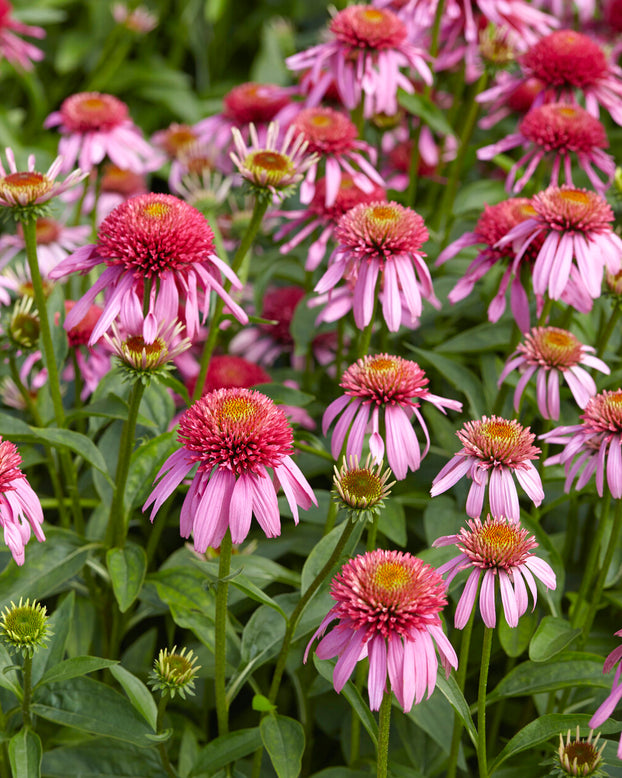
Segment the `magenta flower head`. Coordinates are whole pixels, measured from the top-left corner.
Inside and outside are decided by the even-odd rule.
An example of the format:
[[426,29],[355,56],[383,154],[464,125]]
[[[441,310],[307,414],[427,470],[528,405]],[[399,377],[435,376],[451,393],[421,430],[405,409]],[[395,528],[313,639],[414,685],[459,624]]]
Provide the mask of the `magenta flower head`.
[[[609,145],[605,129],[601,122],[578,105],[563,103],[549,103],[530,110],[520,123],[518,132],[479,150],[477,154],[479,159],[487,160],[518,146],[527,147],[526,152],[510,169],[506,185],[506,191],[519,192],[531,178],[539,164],[549,153],[553,153],[551,185],[558,186],[560,172],[562,170],[567,184],[573,185],[572,174],[572,155],[576,155],[577,161],[596,190],[602,192],[611,184],[615,171],[615,160],[603,150]],[[527,165],[524,174],[515,182],[516,173],[523,165]],[[604,182],[594,171],[595,166],[606,176]]]
[[360,329],[364,329],[371,320],[377,294],[376,287],[380,275],[382,290],[382,311],[389,330],[396,333],[403,321],[404,304],[413,321],[422,314],[422,296],[436,306],[440,306],[434,294],[430,272],[425,262],[421,246],[428,238],[428,231],[421,216],[411,209],[394,202],[379,201],[367,204],[361,202],[343,215],[335,231],[335,238],[339,245],[329,259],[328,269],[313,290],[320,295],[333,289],[342,278],[354,287],[351,294],[355,324]]
[[392,116],[398,112],[397,93],[399,87],[410,93],[414,92],[413,83],[399,68],[412,68],[426,84],[432,84],[432,75],[425,61],[426,53],[407,41],[408,32],[404,23],[391,10],[356,3],[335,14],[330,24],[330,39],[326,42],[289,57],[285,62],[290,69],[307,71],[302,82],[313,85],[307,103],[317,105],[334,80],[341,101],[348,110],[352,110],[363,102],[364,116],[369,117],[375,114],[384,113]]
[[214,254],[213,233],[204,216],[196,209],[174,196],[163,194],[147,194],[134,197],[120,204],[101,224],[97,243],[84,246],[60,263],[49,275],[55,280],[74,272],[86,273],[103,262],[105,269],[98,279],[67,315],[64,327],[68,330],[81,321],[100,292],[107,293],[103,312],[91,335],[89,344],[95,343],[109,327],[122,308],[135,304],[136,295],[142,301],[146,281],[150,282],[148,317],[156,321],[156,293],[159,308],[170,311],[170,318],[176,317],[181,300],[185,305],[185,324],[188,336],[192,339],[198,331],[200,309],[205,320],[209,312],[210,292],[214,291],[223,299],[240,322],[247,323],[248,317],[221,285],[221,273],[240,289],[241,284],[229,267]]
[[64,169],[69,170],[78,161],[81,169],[90,171],[107,157],[119,168],[137,173],[142,173],[157,169],[164,163],[165,157],[147,142],[129,116],[128,106],[113,95],[96,92],[76,93],[65,99],[59,110],[50,114],[44,122],[46,128],[59,126],[62,136],[59,145],[59,152],[64,158]]
[[180,524],[181,536],[187,538],[193,532],[195,550],[203,554],[209,546],[218,547],[229,528],[233,543],[240,544],[247,537],[253,513],[267,537],[277,537],[281,532],[280,516],[276,493],[278,486],[282,487],[296,523],[298,519],[298,504],[306,510],[317,502],[309,484],[290,456],[293,451],[293,434],[285,413],[263,394],[249,389],[231,388],[215,390],[205,395],[185,412],[180,420],[178,438],[183,446],[166,460],[156,478],[157,484],[144,506],[144,511],[152,504],[151,520],[164,502],[198,463],[197,469],[181,509]]
[[[604,197],[594,192],[565,185],[561,187],[552,186],[534,196],[531,201],[533,212],[531,217],[513,227],[498,243],[499,248],[512,245],[518,263],[526,252],[534,259],[533,274],[533,289],[537,296],[548,294],[551,299],[560,299],[572,279],[588,298],[595,299],[600,296],[604,270],[614,275],[622,269],[622,240],[613,230],[614,213]],[[538,251],[534,252],[534,242],[538,247]]]
[[[398,356],[381,354],[360,359],[344,372],[340,385],[345,390],[345,394],[331,403],[324,413],[322,425],[324,436],[337,416],[341,415],[333,433],[331,447],[333,457],[337,459],[347,437],[346,457],[361,457],[365,432],[369,425],[371,429],[369,444],[370,451],[376,463],[382,462],[385,450],[385,441],[380,433],[381,420],[385,430],[387,461],[397,480],[404,480],[409,469],[415,471],[419,468],[421,460],[427,453],[430,442],[426,424],[419,410],[420,400],[427,400],[444,413],[446,408],[459,411],[463,408],[460,402],[437,396],[428,391],[428,378],[418,364]],[[418,440],[411,423],[413,415],[419,421],[426,439],[426,445],[422,455]]]
[[41,39],[45,37],[45,29],[25,24],[12,17],[12,4],[6,0],[0,0],[0,60],[4,58],[13,64],[18,65],[25,70],[32,70],[32,61],[41,61],[44,57],[43,51],[37,47],[23,40],[19,36],[24,35]]
[[498,580],[505,617],[509,627],[516,627],[520,616],[525,613],[528,604],[527,585],[531,591],[535,609],[537,590],[534,575],[549,589],[555,589],[557,577],[548,563],[534,555],[531,551],[538,545],[534,538],[515,521],[503,517],[493,518],[489,514],[483,524],[479,518],[467,520],[468,529],[463,527],[458,534],[440,537],[431,544],[435,547],[455,545],[462,553],[437,569],[440,574],[448,573],[446,581],[447,585],[463,568],[471,570],[457,606],[455,616],[455,627],[460,630],[467,624],[472,612],[481,578],[480,601],[480,611],[485,625],[493,629],[496,624],[495,589]]
[[387,672],[390,687],[405,712],[410,711],[414,702],[420,703],[426,693],[429,698],[435,687],[438,665],[435,648],[436,643],[445,672],[457,667],[457,655],[443,631],[439,614],[446,603],[445,584],[436,569],[408,553],[378,549],[349,560],[332,582],[331,597],[336,601],[307,646],[304,662],[314,640],[324,634],[329,624],[337,618],[340,622],[317,644],[316,653],[321,660],[339,656],[334,670],[333,683],[336,691],[340,693],[359,660],[369,657],[368,691],[371,710],[378,710],[387,684]]
[[4,531],[4,540],[17,564],[22,565],[25,559],[25,546],[30,538],[31,530],[39,542],[46,540],[41,526],[43,522],[43,514],[39,500],[20,468],[21,458],[14,443],[0,439],[0,524]]
[[[622,644],[612,651],[607,657],[604,663],[603,672],[608,673],[616,666],[616,670],[611,692],[605,700],[599,707],[592,717],[589,723],[589,727],[595,729],[601,726],[613,713],[618,704],[622,698],[622,683],[620,679],[622,672]],[[618,745],[617,755],[618,759],[622,759],[622,735]],[[618,630],[615,635],[622,638],[622,630]]]
[[546,460],[544,465],[564,464],[566,476],[565,491],[569,491],[573,480],[577,477],[576,490],[582,489],[596,472],[596,485],[599,496],[603,496],[605,473],[607,478],[607,484],[612,497],[618,499],[622,498],[622,388],[614,391],[605,391],[590,398],[581,417],[582,424],[558,427],[539,437],[551,443],[561,444],[565,446],[562,452]]
[[609,374],[610,370],[604,362],[591,354],[596,349],[584,345],[569,331],[555,327],[535,327],[525,336],[525,340],[508,360],[499,378],[499,386],[511,372],[517,369],[522,372],[514,394],[514,410],[518,412],[522,394],[531,377],[536,374],[537,403],[540,412],[545,419],[558,419],[560,409],[559,386],[560,377],[566,381],[579,407],[584,409],[589,399],[597,392],[595,381],[581,365]]
[[467,499],[466,512],[471,518],[479,518],[482,512],[486,488],[490,480],[489,499],[491,513],[495,516],[503,516],[517,523],[521,517],[514,475],[535,505],[539,506],[544,497],[541,479],[531,460],[537,459],[540,449],[532,445],[535,435],[515,420],[508,420],[494,415],[489,418],[484,415],[481,420],[468,421],[456,434],[464,446],[442,469],[434,479],[431,491],[433,497],[443,493],[466,475],[472,482]]

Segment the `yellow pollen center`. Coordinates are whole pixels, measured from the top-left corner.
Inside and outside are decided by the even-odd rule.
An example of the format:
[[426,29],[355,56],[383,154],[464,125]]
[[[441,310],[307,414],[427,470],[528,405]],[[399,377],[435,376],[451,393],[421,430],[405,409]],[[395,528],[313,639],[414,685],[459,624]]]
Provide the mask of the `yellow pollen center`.
[[411,577],[410,573],[404,566],[394,562],[388,562],[380,564],[373,574],[373,583],[379,588],[388,593],[391,593],[404,588],[411,583]]
[[241,397],[231,397],[225,399],[222,403],[220,410],[220,414],[222,418],[231,421],[237,421],[242,422],[254,417],[257,411],[255,403],[247,398]]
[[589,193],[579,190],[570,189],[568,190],[563,190],[558,193],[559,198],[564,201],[584,205],[588,205],[590,201]]
[[2,184],[12,189],[26,189],[34,187],[44,187],[47,189],[49,182],[45,176],[37,172],[22,171],[10,174],[3,179]]
[[93,97],[83,99],[80,103],[80,108],[81,108],[88,112],[96,112],[100,111],[106,107],[106,103],[99,98]]
[[562,107],[557,109],[558,114],[563,117],[571,118],[575,117],[577,113],[575,109],[571,107]]
[[192,143],[196,140],[196,136],[189,127],[171,131],[168,136],[167,141],[171,149],[178,150]]
[[368,470],[364,469],[349,471],[341,478],[341,485],[344,492],[357,499],[364,499],[371,500],[376,499],[380,496],[381,490],[381,484],[379,479],[372,473]]
[[370,217],[379,221],[394,221],[398,218],[395,209],[387,205],[378,205],[370,209]]
[[380,357],[370,362],[367,366],[370,371],[374,373],[386,373],[395,369],[396,367],[396,361],[392,359],[384,357]]
[[489,421],[491,422],[484,423],[481,428],[481,434],[490,440],[496,442],[501,442],[514,441],[517,437],[516,430],[508,424],[498,421]]
[[622,390],[619,390],[611,394],[606,397],[606,404],[618,411],[622,408]]
[[518,209],[518,213],[525,218],[529,218],[535,215],[536,212],[533,206],[526,204],[522,204]]
[[290,168],[291,164],[289,159],[284,155],[277,152],[267,150],[256,152],[253,156],[253,166],[272,172],[286,173]]
[[508,524],[493,524],[488,526],[484,526],[481,531],[480,537],[482,542],[492,550],[500,549],[504,549],[515,544],[517,538],[515,530]]
[[544,345],[559,349],[569,350],[576,345],[576,339],[569,332],[552,331],[548,331],[544,334],[543,339]]
[[142,213],[145,217],[153,219],[163,219],[169,213],[171,209],[169,205],[161,202],[153,202],[143,206]]
[[319,114],[312,117],[311,116],[310,123],[317,127],[327,127],[333,125],[333,118],[324,114]]
[[369,8],[362,11],[360,15],[363,20],[376,24],[381,24],[384,20],[384,15],[381,10],[373,8]]

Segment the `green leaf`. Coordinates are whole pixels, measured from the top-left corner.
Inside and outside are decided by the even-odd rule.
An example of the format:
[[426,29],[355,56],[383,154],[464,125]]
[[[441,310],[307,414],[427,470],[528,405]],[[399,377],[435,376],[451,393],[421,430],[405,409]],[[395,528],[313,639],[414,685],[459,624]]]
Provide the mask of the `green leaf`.
[[[375,746],[377,745],[378,733],[378,725],[374,716],[358,689],[349,679],[341,692],[356,713],[362,724],[365,728]],[[313,657],[314,664],[320,675],[332,684],[333,680],[333,672],[335,663],[329,660],[320,660],[314,652]]]
[[197,609],[204,613],[214,613],[215,599],[214,593],[208,590],[206,577],[200,570],[189,567],[176,566],[162,570],[148,576],[146,580],[155,585],[158,595],[162,601],[168,605],[190,610]]
[[463,365],[436,352],[429,351],[415,347],[407,343],[406,347],[417,355],[419,361],[440,373],[453,386],[468,398],[470,414],[474,417],[479,418],[484,414],[485,409],[483,403],[483,389],[481,383],[474,373]]
[[554,662],[547,663],[527,661],[513,668],[500,682],[488,696],[488,702],[493,702],[507,697],[524,696],[566,688],[574,688],[583,686],[611,688],[611,679],[603,674],[603,658],[588,654],[571,652],[566,659],[565,655],[558,656]]
[[446,679],[443,672],[438,672],[436,686],[456,712],[462,721],[474,745],[477,745],[477,731],[474,723],[466,700],[457,683],[453,674]]
[[124,613],[132,604],[140,592],[144,581],[147,567],[147,558],[145,550],[140,546],[134,543],[129,542],[122,548],[113,548],[108,550],[106,556],[106,563],[111,579],[112,587],[121,612]]
[[35,693],[35,701],[31,707],[32,713],[56,724],[71,727],[81,731],[112,738],[144,747],[152,746],[156,738],[153,730],[125,697],[108,686],[87,677],[79,677],[66,682],[47,685],[38,689]]
[[113,676],[122,687],[128,696],[130,701],[134,707],[145,719],[155,732],[157,729],[157,707],[153,697],[147,686],[135,676],[119,664],[117,664],[109,670]]
[[[303,566],[301,582],[301,595],[305,593],[315,578],[330,558],[338,542],[346,528],[345,522],[342,522],[316,544],[307,558]],[[351,556],[360,538],[364,526],[364,522],[358,522],[346,544],[341,555],[341,560]],[[334,565],[333,569],[339,565],[339,559]],[[330,572],[326,577],[327,581],[330,577]]]
[[166,433],[175,411],[174,401],[167,388],[156,381],[152,381],[145,390],[140,407],[140,412],[149,420],[153,422],[160,433]]
[[4,688],[10,691],[21,701],[23,697],[23,692],[16,673],[16,667],[15,662],[4,645],[0,643],[0,687]]
[[104,668],[111,667],[117,664],[117,660],[110,660],[102,658],[89,656],[81,656],[67,659],[57,664],[50,667],[44,674],[38,682],[35,688],[43,686],[49,683],[64,681],[90,673]]
[[262,740],[259,727],[245,729],[240,729],[212,740],[201,752],[188,778],[205,773],[211,775],[227,765],[251,754],[262,746]]
[[46,778],[67,778],[68,774],[72,776],[82,776],[92,778],[163,778],[164,773],[159,755],[155,749],[140,748],[115,740],[104,738],[90,738],[85,742],[54,749],[46,752],[43,757],[42,770]]
[[65,648],[72,621],[75,601],[75,590],[64,597],[51,616],[49,623],[52,633],[47,642],[47,650],[35,652],[32,662],[32,675],[33,685],[37,684],[46,670],[60,663],[65,655]]
[[153,488],[153,482],[165,459],[178,448],[176,431],[170,431],[157,436],[149,441],[144,442],[132,453],[125,493],[125,510],[129,513],[135,508],[143,505]]
[[378,530],[393,543],[401,547],[405,547],[407,542],[407,531],[404,507],[398,500],[393,499],[386,501],[384,509],[381,510],[378,520]]
[[430,129],[442,135],[454,135],[453,130],[446,118],[445,114],[438,106],[434,104],[430,98],[422,94],[410,94],[399,88],[398,93],[398,103],[402,107],[409,113],[419,117]]
[[581,630],[573,628],[566,619],[550,616],[545,616],[540,623],[529,645],[529,658],[535,662],[544,662],[550,659],[565,649],[577,636],[581,634]]
[[[589,729],[589,723],[592,714],[547,714],[529,723],[510,740],[489,767],[490,775],[505,761],[524,751],[532,749],[538,745],[569,730],[574,732],[579,725],[582,736],[587,736]],[[621,728],[619,723],[608,719],[599,729],[602,734],[619,733]]]
[[240,572],[230,579],[230,584],[253,600],[274,609],[287,621],[287,616],[279,604],[273,599],[267,595]]
[[41,774],[42,746],[39,736],[30,728],[25,728],[13,736],[9,742],[9,757],[12,773],[17,778],[38,778]]
[[187,388],[184,384],[169,373],[167,373],[157,376],[157,381],[180,396],[186,405],[191,406],[192,402]]
[[277,654],[285,633],[285,624],[281,616],[266,606],[261,606],[252,614],[245,627],[242,636],[241,653],[243,661],[248,662],[253,661],[266,652],[265,660]]
[[269,715],[262,719],[260,726],[261,739],[269,755],[278,778],[296,778],[300,775],[302,755],[304,751],[305,743],[304,729],[298,721],[282,715]]
[[79,455],[87,462],[103,474],[110,483],[112,483],[105,461],[100,451],[90,438],[75,431],[65,429],[51,428],[39,428],[31,427],[35,441],[48,443],[57,448],[67,449]]
[[537,623],[537,616],[533,613],[527,613],[520,617],[517,627],[510,627],[507,623],[505,619],[500,619],[498,626],[498,634],[501,645],[508,656],[515,658],[519,656],[526,650],[532,636]]
[[468,329],[451,338],[442,341],[436,347],[435,351],[459,354],[464,353],[481,353],[501,348],[505,350],[511,339],[511,331],[512,327],[509,322],[500,322],[492,324],[487,322]]
[[13,441],[36,442],[32,428],[22,420],[5,413],[0,413],[0,435],[4,438],[9,439]]
[[252,709],[261,712],[271,712],[276,711],[276,707],[268,698],[263,695],[259,694],[254,694],[252,701]]
[[303,406],[307,405],[315,399],[314,396],[296,389],[277,383],[266,383],[253,386],[253,390],[256,390],[264,394],[278,404],[294,406]]
[[490,178],[486,178],[470,182],[463,186],[461,186],[456,196],[453,207],[453,214],[457,217],[469,213],[474,212],[479,215],[483,210],[485,205],[494,205],[508,198],[503,181]]

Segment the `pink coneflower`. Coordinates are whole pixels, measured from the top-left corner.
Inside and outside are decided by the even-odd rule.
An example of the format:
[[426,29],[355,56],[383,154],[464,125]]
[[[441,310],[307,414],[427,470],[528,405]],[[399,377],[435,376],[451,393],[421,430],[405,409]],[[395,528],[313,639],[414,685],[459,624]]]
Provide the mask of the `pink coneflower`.
[[305,211],[280,211],[279,216],[290,220],[275,234],[275,239],[280,240],[299,229],[296,234],[280,247],[280,253],[288,254],[308,237],[320,230],[320,234],[309,246],[305,267],[306,271],[313,271],[320,265],[326,253],[328,242],[332,240],[338,221],[344,213],[360,203],[369,203],[386,200],[386,193],[383,187],[375,185],[368,194],[356,186],[353,179],[348,173],[341,177],[340,184],[334,202],[330,207],[326,205],[326,179],[322,178],[316,183],[314,197]]
[[440,305],[434,294],[430,272],[423,258],[425,254],[420,249],[429,236],[421,216],[411,209],[392,201],[356,205],[341,218],[335,232],[338,245],[329,260],[329,267],[316,286],[314,291],[321,294],[333,289],[342,278],[354,281],[352,306],[356,325],[362,330],[371,320],[377,295],[376,287],[379,275],[384,292],[382,309],[389,331],[396,332],[403,320],[403,299],[413,320],[420,316],[422,309],[422,295],[434,305]]
[[336,691],[340,693],[359,660],[369,657],[368,691],[371,710],[379,710],[387,683],[406,713],[434,690],[438,668],[435,643],[447,676],[451,667],[457,668],[457,655],[443,631],[439,613],[447,603],[444,582],[434,568],[408,553],[378,549],[356,557],[345,564],[332,583],[331,596],[336,602],[321,623],[305,650],[305,662],[314,639],[323,635],[331,622],[337,618],[340,622],[317,644],[316,653],[321,660],[339,656],[334,670],[333,683]]
[[622,498],[622,388],[614,391],[604,391],[590,398],[581,417],[582,423],[577,425],[561,426],[541,436],[541,439],[551,443],[565,445],[564,449],[558,454],[547,459],[544,464],[549,465],[559,464],[564,465],[566,479],[564,488],[567,493],[576,477],[576,489],[580,490],[585,486],[593,474],[596,473],[596,485],[599,496],[603,496],[605,473],[610,494],[617,499]]
[[232,129],[235,151],[230,154],[231,158],[241,175],[257,191],[263,194],[270,193],[275,197],[281,198],[291,193],[294,187],[303,179],[306,172],[316,161],[318,155],[306,153],[308,144],[292,125],[290,126],[283,140],[279,142],[279,124],[271,123],[268,128],[265,141],[261,143],[254,124],[249,125],[250,146],[247,146],[237,127]]
[[520,520],[520,510],[514,475],[535,505],[539,506],[544,497],[540,475],[530,460],[537,459],[540,449],[532,445],[535,435],[515,420],[508,420],[494,415],[465,423],[463,429],[456,432],[463,446],[434,478],[431,491],[433,497],[443,493],[466,475],[472,482],[467,499],[466,514],[473,518],[479,518],[482,512],[486,488],[490,479],[489,500],[491,513],[495,516],[503,516],[515,522]]
[[39,350],[32,352],[26,356],[18,372],[21,388],[16,384],[12,377],[6,376],[0,381],[0,397],[3,404],[21,411],[28,411],[28,404],[23,393],[25,391],[30,401],[36,403],[39,390],[48,383],[48,370],[42,367],[42,356]]
[[0,524],[4,531],[4,539],[17,565],[23,565],[25,558],[25,546],[29,539],[32,531],[40,542],[46,540],[41,526],[44,518],[39,500],[20,468],[21,458],[14,443],[0,439]]
[[[512,198],[492,206],[486,205],[473,231],[466,233],[445,248],[437,258],[436,264],[439,265],[456,256],[462,249],[480,244],[485,245],[469,265],[464,276],[458,282],[448,295],[449,303],[455,304],[469,295],[478,281],[497,265],[503,265],[504,269],[499,287],[488,308],[488,320],[495,323],[505,311],[506,302],[505,297],[507,289],[511,281],[510,308],[519,328],[524,331],[529,328],[530,315],[528,294],[522,285],[520,267],[514,262],[516,254],[511,245],[500,246],[499,242],[512,228],[533,216],[535,212],[529,198]],[[533,258],[535,252],[541,245],[542,240],[535,240],[521,259],[527,261]]]
[[[47,217],[37,219],[36,226],[37,258],[43,277],[63,259],[82,245],[90,234],[91,228],[87,225],[81,225],[70,227],[54,219]],[[0,267],[4,267],[9,262],[19,253],[25,251],[25,244],[21,224],[17,224],[16,234],[12,235],[6,234],[0,237]]]
[[[346,394],[331,403],[324,413],[322,425],[324,436],[337,416],[341,416],[335,427],[331,444],[332,456],[337,459],[347,437],[346,455],[361,457],[365,432],[369,421],[371,430],[369,449],[377,463],[384,458],[385,442],[380,433],[380,411],[385,429],[387,461],[396,478],[400,480],[405,478],[408,470],[418,470],[422,458],[427,454],[430,442],[426,424],[419,410],[420,400],[428,401],[444,413],[446,408],[459,411],[463,408],[460,402],[437,396],[428,391],[428,379],[417,363],[398,356],[381,354],[362,358],[345,370],[340,383]],[[423,429],[426,440],[426,446],[423,455],[411,422],[414,415]]]
[[[589,727],[595,729],[601,726],[607,719],[611,717],[615,709],[622,698],[622,683],[620,679],[622,672],[622,646],[617,646],[607,657],[604,663],[603,669],[603,673],[609,673],[615,666],[616,669],[611,692],[605,700],[599,707],[590,720]],[[622,759],[622,735],[618,745],[617,755],[618,759]],[[622,638],[622,630],[618,630],[615,635]]]
[[498,579],[505,618],[510,627],[516,627],[520,616],[524,614],[528,604],[527,585],[531,591],[535,608],[537,598],[536,577],[549,589],[556,589],[556,576],[549,564],[533,554],[532,550],[538,546],[534,536],[516,522],[502,516],[493,518],[489,514],[484,522],[476,518],[467,521],[468,529],[463,527],[458,534],[440,537],[433,542],[434,547],[455,545],[462,553],[437,569],[440,574],[448,573],[446,581],[448,585],[457,573],[465,569],[471,569],[456,609],[454,624],[457,629],[462,629],[468,622],[474,606],[481,578],[481,585],[479,601],[482,618],[487,627],[494,628],[496,624],[495,592]]
[[142,173],[160,168],[164,159],[142,136],[140,131],[130,118],[127,105],[112,95],[96,92],[76,93],[65,99],[59,110],[50,114],[44,122],[46,128],[58,126],[63,136],[59,143],[59,152],[64,158],[64,169],[69,170],[78,161],[81,169],[88,171],[97,166],[107,157],[120,168]]
[[112,6],[112,15],[116,23],[122,25],[132,32],[140,34],[145,34],[155,29],[158,23],[158,16],[150,11],[147,7],[140,5],[130,10],[126,4],[122,2],[115,2]]
[[55,181],[63,164],[63,158],[59,156],[54,161],[45,174],[35,171],[35,155],[29,155],[27,163],[27,171],[18,170],[12,149],[6,147],[5,152],[8,165],[8,174],[0,161],[0,206],[9,207],[28,207],[42,204],[72,187],[86,177],[87,173],[80,170],[75,170],[63,181]]
[[308,143],[308,151],[319,155],[318,160],[308,171],[300,190],[301,203],[307,204],[311,202],[315,193],[315,183],[320,162],[323,162],[325,170],[325,203],[327,207],[333,206],[338,195],[343,173],[349,174],[355,186],[364,192],[370,193],[378,186],[384,187],[384,181],[375,168],[376,152],[368,143],[357,139],[358,131],[353,122],[345,115],[330,108],[320,107],[310,107],[302,110],[295,118],[291,125]]
[[[183,447],[168,458],[155,479],[159,482],[145,504],[143,511],[153,503],[151,518],[198,462],[198,468],[182,507],[180,519],[182,538],[194,534],[194,549],[203,554],[208,546],[219,547],[228,527],[234,543],[242,543],[248,534],[253,512],[267,537],[279,536],[281,528],[276,488],[282,487],[296,523],[298,519],[298,504],[305,509],[317,503],[309,484],[291,458],[293,434],[284,412],[263,394],[247,389],[220,389],[205,395],[185,412],[180,421],[178,438]],[[268,467],[273,471],[273,477],[269,476]]]
[[[82,319],[100,292],[107,292],[104,312],[92,334],[90,343],[97,342],[132,296],[143,297],[145,281],[150,282],[149,304],[147,314],[152,320],[155,315],[156,295],[164,310],[177,312],[181,299],[185,302],[184,321],[189,337],[193,338],[199,327],[199,310],[206,318],[209,311],[210,291],[214,291],[223,298],[231,311],[241,323],[247,323],[247,316],[221,285],[220,274],[224,274],[234,285],[240,286],[238,279],[226,264],[215,255],[212,231],[204,217],[199,211],[174,196],[162,194],[147,194],[132,198],[121,204],[105,219],[100,228],[98,243],[85,246],[60,263],[50,275],[57,279],[74,272],[86,273],[101,263],[106,265],[104,272],[75,306],[66,318],[65,328],[69,329]],[[200,304],[201,291],[204,299]]]
[[393,115],[398,111],[397,98],[398,87],[412,94],[415,89],[410,79],[399,68],[412,68],[425,83],[432,84],[432,75],[425,61],[425,52],[407,42],[407,29],[403,22],[391,11],[366,5],[352,5],[337,13],[330,23],[331,40],[287,58],[286,63],[291,70],[309,70],[303,79],[315,84],[308,100],[308,105],[315,105],[320,101],[334,79],[340,97],[347,110],[353,110],[362,102],[365,117],[381,113]]
[[[542,296],[548,293],[551,299],[560,299],[572,276],[590,298],[595,299],[600,296],[604,269],[615,275],[622,267],[622,240],[612,230],[613,212],[604,197],[594,192],[565,185],[561,187],[550,187],[534,196],[531,201],[534,212],[530,218],[515,226],[499,241],[498,246],[503,247],[511,244],[516,255],[515,267],[527,250],[534,259],[532,279],[534,292]],[[534,253],[534,244],[539,246],[539,250]]]
[[579,407],[584,408],[591,396],[595,395],[597,391],[595,382],[591,376],[581,365],[609,374],[610,370],[603,361],[592,355],[595,349],[584,345],[569,331],[555,327],[535,327],[525,337],[525,342],[521,344],[507,362],[499,378],[499,386],[514,369],[519,369],[522,374],[518,382],[514,395],[514,410],[518,412],[522,394],[529,380],[536,374],[537,400],[539,411],[545,419],[558,419],[560,409],[559,386],[560,376],[566,381]]
[[[487,160],[517,146],[527,147],[527,151],[510,169],[506,183],[506,190],[516,192],[520,191],[531,177],[541,161],[550,152],[554,153],[551,177],[551,184],[557,186],[561,169],[568,184],[572,185],[572,154],[576,154],[579,164],[596,190],[603,191],[611,184],[615,171],[615,160],[602,150],[609,146],[605,129],[601,122],[579,106],[565,103],[550,103],[532,109],[521,121],[518,132],[510,135],[500,141],[480,149],[477,153],[478,159]],[[515,182],[516,173],[522,165],[526,165],[525,173]],[[603,182],[595,172],[593,165],[606,175]]]
[[46,32],[43,28],[25,24],[11,17],[12,5],[6,0],[0,0],[0,59],[5,58],[13,64],[17,64],[25,70],[32,70],[32,61],[41,61],[44,57],[44,53],[37,47],[23,40],[19,36],[24,35],[41,39],[45,37]]
[[[95,390],[103,378],[111,369],[111,361],[110,354],[103,339],[90,346],[88,345],[92,332],[103,312],[99,306],[93,305],[87,312],[83,319],[66,332],[69,344],[75,351],[75,356],[82,383],[82,388],[80,394],[82,401],[86,400]],[[67,381],[75,380],[74,365],[70,362],[63,373],[63,379]],[[76,303],[72,300],[65,300],[65,314],[69,313]]]

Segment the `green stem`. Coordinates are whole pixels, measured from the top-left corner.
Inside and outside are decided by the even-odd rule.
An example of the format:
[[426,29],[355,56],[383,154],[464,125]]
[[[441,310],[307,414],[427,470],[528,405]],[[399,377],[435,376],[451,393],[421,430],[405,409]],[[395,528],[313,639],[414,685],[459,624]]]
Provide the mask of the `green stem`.
[[331,454],[321,449],[319,449],[303,443],[299,441],[295,441],[294,446],[296,450],[306,453],[308,453],[326,460],[332,463],[335,462]]
[[553,301],[548,295],[545,295],[545,300],[542,311],[538,320],[538,326],[546,326],[552,307]]
[[[25,217],[21,223],[22,225],[27,258],[32,281],[34,298],[40,320],[40,336],[48,374],[48,385],[53,406],[56,423],[59,428],[64,427],[65,415],[62,399],[57,361],[55,356],[44,289],[37,256],[36,223],[36,218]],[[71,457],[67,451],[60,449],[59,454],[62,469],[69,495],[72,500],[72,512],[76,530],[82,537],[84,534],[84,523],[79,498],[76,475]]]
[[600,359],[604,353],[607,347],[609,339],[617,325],[622,311],[620,303],[620,298],[618,297],[615,301],[613,309],[603,333],[599,338],[599,343],[597,351],[597,355]]
[[379,713],[378,739],[377,750],[377,778],[386,778],[388,774],[388,761],[390,730],[390,722],[392,702],[392,693],[390,688],[385,690],[382,701]]
[[493,628],[485,627],[482,648],[482,654],[479,679],[477,708],[478,712],[478,739],[477,748],[479,771],[479,778],[488,778],[486,732],[486,705],[487,683],[492,644],[494,632]]
[[339,508],[338,504],[334,501],[332,499],[328,506],[327,516],[323,532],[323,536],[325,536],[331,532],[335,525],[336,519],[338,514]]
[[7,738],[0,743],[0,778],[11,778],[12,774],[10,769],[7,750],[8,738],[6,719],[0,703],[0,732]]
[[375,314],[377,298],[377,286],[378,282],[376,282],[376,287],[374,290],[374,301],[373,308],[369,323],[365,327],[360,336],[358,345],[356,358],[359,359],[367,356],[369,352],[372,334],[375,321]]
[[340,379],[343,371],[345,324],[345,320],[343,317],[337,321],[337,347],[335,361],[336,371],[336,375],[338,382]]
[[[221,297],[217,296],[214,313],[210,325],[209,333],[203,351],[200,362],[200,368],[192,398],[196,402],[202,395],[209,363],[217,341],[219,330],[219,326],[225,304]],[[256,237],[269,204],[270,200],[263,197],[256,197],[253,212],[246,231],[234,256],[231,266],[232,271],[237,274]],[[223,286],[228,293],[231,287],[231,282],[225,278]]]
[[216,595],[215,616],[215,694],[219,737],[228,733],[228,709],[226,695],[226,634],[228,590],[229,584],[227,579],[229,575],[232,552],[232,541],[230,531],[228,528],[220,546],[219,570]]
[[584,624],[583,614],[588,606],[588,596],[591,589],[591,585],[597,570],[599,556],[603,538],[608,522],[611,495],[607,489],[605,496],[596,530],[591,543],[588,558],[584,568],[584,572],[575,604],[570,613],[572,627],[577,627],[583,622]]
[[32,691],[32,656],[25,654],[22,671],[23,677],[23,691],[22,708],[23,722],[25,727],[32,727],[32,720],[30,710]]
[[[178,774],[171,765],[168,755],[165,742],[158,742],[158,749],[163,767],[167,774],[173,778],[178,778]],[[158,704],[156,730],[157,734],[161,734],[163,727],[164,717],[169,698],[168,692],[163,692],[160,700]]]
[[[470,647],[474,621],[477,608],[474,606],[468,621],[462,633],[459,659],[458,666],[455,677],[460,690],[463,694],[465,688]],[[457,764],[459,756],[459,750],[463,726],[462,720],[455,714],[450,752],[447,770],[446,774],[446,778],[455,778],[457,770]]]
[[107,548],[115,547],[122,548],[125,543],[127,528],[125,518],[125,512],[124,499],[132,452],[134,447],[138,412],[145,387],[141,381],[137,380],[131,390],[129,400],[128,415],[121,435],[115,479],[115,488],[109,516],[106,540]]
[[618,544],[618,540],[622,526],[622,498],[616,501],[615,511],[606,553],[594,585],[592,600],[582,627],[583,631],[582,640],[583,643],[587,640],[596,614],[612,560]]

